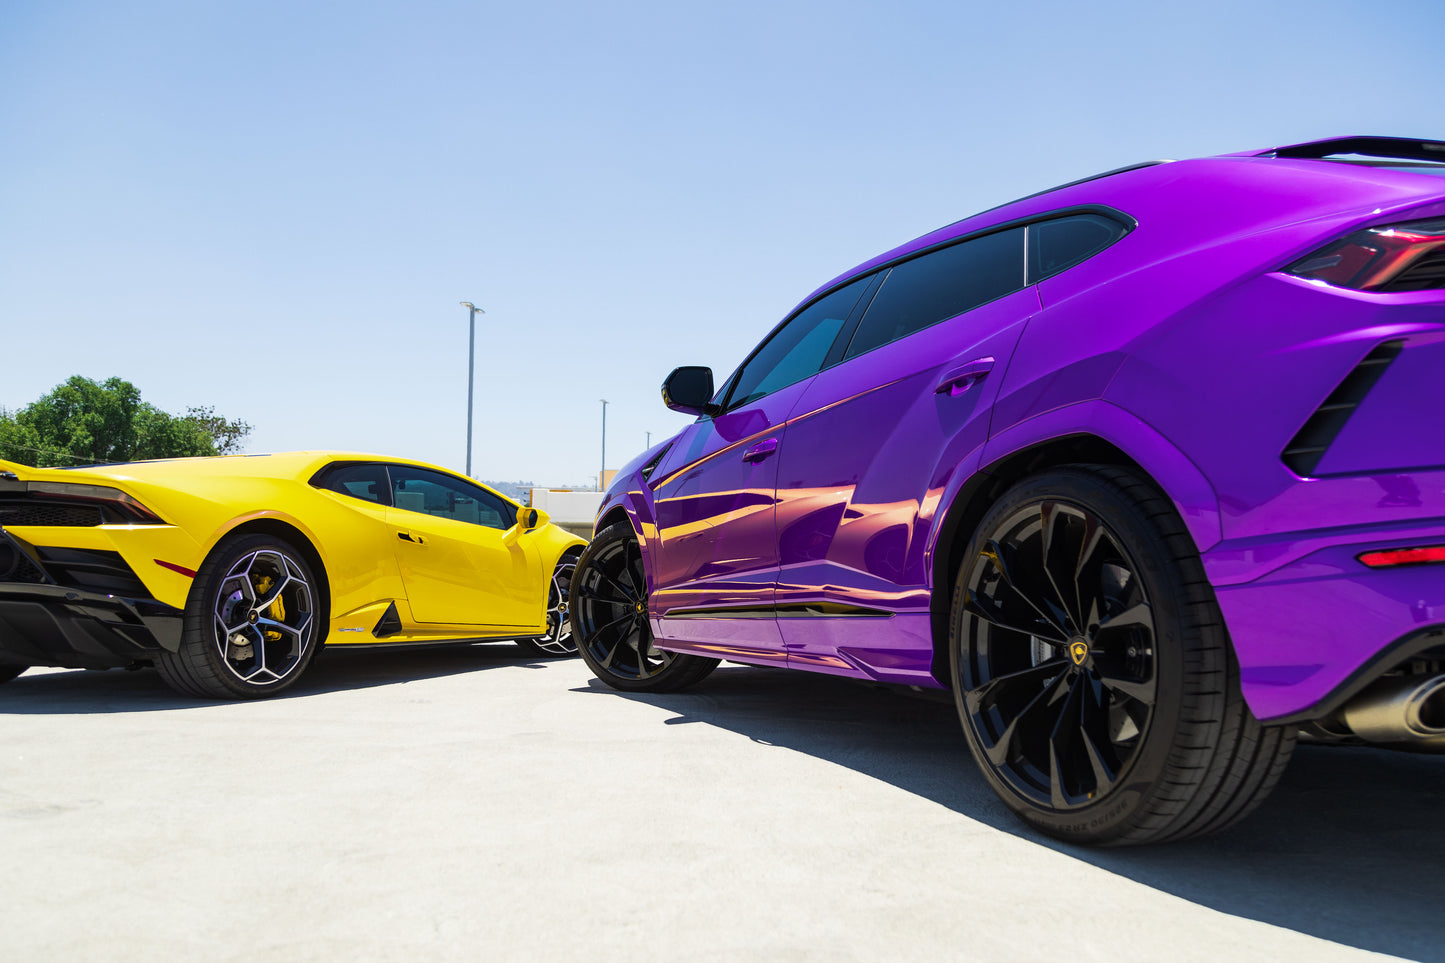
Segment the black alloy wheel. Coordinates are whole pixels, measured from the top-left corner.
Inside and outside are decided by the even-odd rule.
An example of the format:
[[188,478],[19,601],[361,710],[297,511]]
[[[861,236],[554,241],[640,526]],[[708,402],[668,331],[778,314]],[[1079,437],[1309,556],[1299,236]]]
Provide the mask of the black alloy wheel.
[[1134,563],[1105,523],[1091,510],[1061,501],[1045,500],[1019,508],[997,526],[984,545],[965,592],[964,610],[970,617],[968,656],[959,667],[968,722],[989,762],[1014,792],[1057,811],[1082,808],[1110,791],[1126,772],[1152,719],[1159,685],[1155,673],[1155,632],[1152,607]]
[[579,554],[574,550],[563,555],[555,567],[548,584],[547,634],[531,639],[517,639],[516,644],[530,655],[555,658],[577,655],[577,647],[572,635],[570,616],[570,589]]
[[1244,703],[1222,616],[1187,532],[1172,505],[1148,480],[1130,470],[1103,466],[1072,466],[1024,480],[1004,494],[980,523],[955,586],[950,644],[956,705],[974,756],[994,790],[1026,822],[1065,841],[1112,845],[1138,844],[1197,835],[1222,829],[1250,812],[1277,782],[1294,744],[1293,729],[1261,726]]
[[649,620],[646,572],[637,539],[629,525],[616,524],[599,533],[580,558],[572,582],[571,612],[573,637],[584,660],[600,680],[615,688],[630,691],[671,691],[697,682],[717,666],[718,660],[671,652],[655,647]]

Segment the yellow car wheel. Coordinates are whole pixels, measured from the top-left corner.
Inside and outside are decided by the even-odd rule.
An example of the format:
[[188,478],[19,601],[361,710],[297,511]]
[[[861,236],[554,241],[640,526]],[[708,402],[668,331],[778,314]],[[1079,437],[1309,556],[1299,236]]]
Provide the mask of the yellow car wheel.
[[580,550],[563,554],[554,570],[549,586],[547,618],[548,630],[546,635],[530,639],[516,639],[517,645],[531,655],[543,657],[568,657],[577,655],[577,646],[572,637],[569,613],[570,589]]
[[269,535],[248,535],[222,542],[201,565],[187,603],[179,651],[162,653],[156,662],[164,681],[182,693],[210,698],[235,699],[260,698],[278,693],[296,682],[314,655],[318,641],[319,597],[316,580],[308,562],[294,547]]

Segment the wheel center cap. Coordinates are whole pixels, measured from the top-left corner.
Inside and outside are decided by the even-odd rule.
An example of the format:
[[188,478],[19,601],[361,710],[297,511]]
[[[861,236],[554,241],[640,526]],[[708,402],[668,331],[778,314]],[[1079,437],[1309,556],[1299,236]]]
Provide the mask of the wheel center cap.
[[255,611],[251,611],[248,616],[248,621],[253,624],[258,621],[258,615]]
[[1081,666],[1086,662],[1090,653],[1090,647],[1087,641],[1081,638],[1075,638],[1069,642],[1068,649],[1069,656],[1074,665]]

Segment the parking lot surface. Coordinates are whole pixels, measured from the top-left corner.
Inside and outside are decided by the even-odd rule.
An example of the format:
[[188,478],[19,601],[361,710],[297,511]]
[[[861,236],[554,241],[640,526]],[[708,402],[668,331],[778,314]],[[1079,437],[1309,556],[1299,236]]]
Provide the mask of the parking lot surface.
[[326,652],[297,687],[278,699],[215,704],[176,697],[150,672],[35,670],[0,688],[0,924],[6,961],[73,960],[599,959],[1358,960],[1379,954],[1445,960],[1438,868],[1445,863],[1445,758],[1302,747],[1279,789],[1249,821],[1223,836],[1155,849],[1099,852],[1066,847],[1030,834],[994,799],[968,757],[950,704],[815,675],[726,665],[693,691],[659,696],[626,696],[601,687],[579,661],[533,662],[508,644],[403,652]]

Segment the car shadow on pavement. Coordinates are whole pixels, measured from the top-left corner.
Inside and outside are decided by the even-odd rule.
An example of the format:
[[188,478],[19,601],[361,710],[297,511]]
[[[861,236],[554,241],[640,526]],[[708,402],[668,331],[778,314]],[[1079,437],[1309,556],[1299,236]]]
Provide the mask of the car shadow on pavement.
[[[325,648],[295,685],[270,699],[304,698],[337,691],[407,683],[506,666],[545,667],[549,661],[529,655],[510,642],[346,651]],[[153,667],[134,670],[34,670],[0,686],[0,715],[41,715],[129,713],[184,709],[201,709],[234,704],[228,701],[196,698],[176,693],[167,686]]]
[[[619,695],[678,713],[667,724],[708,724],[834,762],[936,802],[963,815],[1142,884],[1232,916],[1256,920],[1361,949],[1419,960],[1445,960],[1445,921],[1440,914],[1439,869],[1445,862],[1445,836],[1439,829],[1445,805],[1445,759],[1376,750],[1300,746],[1277,789],[1256,812],[1231,830],[1195,841],[1123,850],[1097,850],[1061,844],[1032,832],[1010,814],[989,789],[968,754],[952,704],[901,690],[779,669],[725,666],[693,689],[671,694],[621,694],[594,680],[583,691]],[[1126,919],[1128,907],[1115,908]]]

